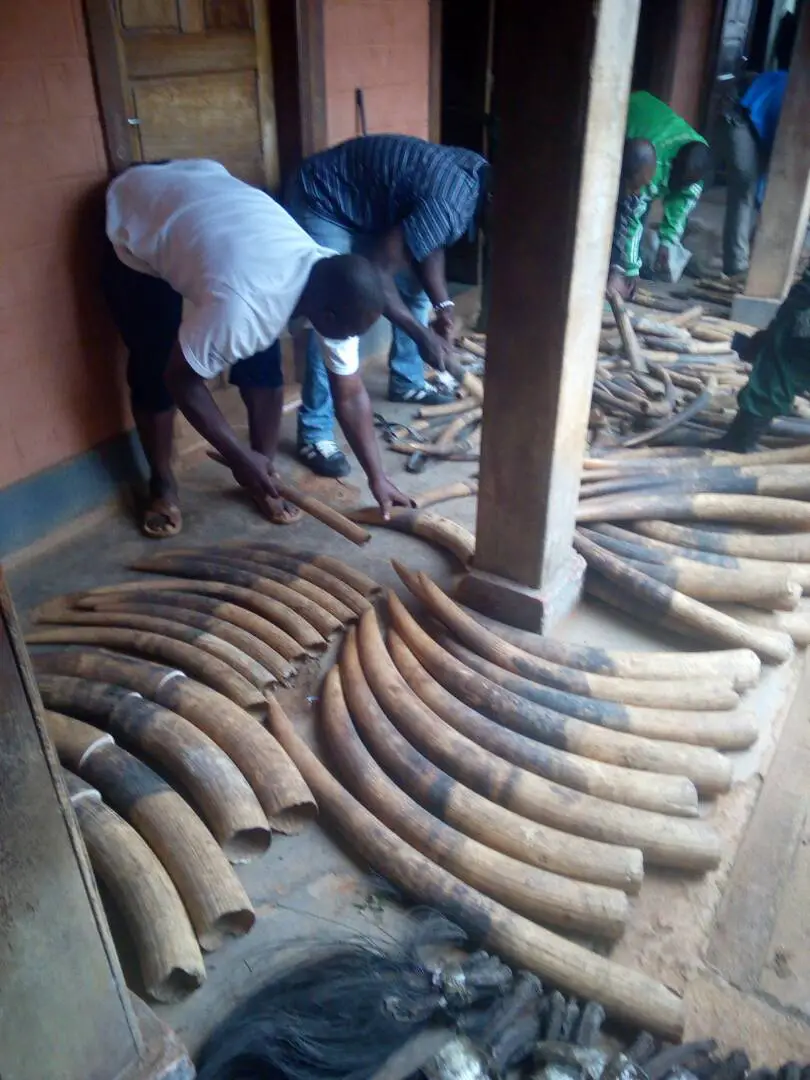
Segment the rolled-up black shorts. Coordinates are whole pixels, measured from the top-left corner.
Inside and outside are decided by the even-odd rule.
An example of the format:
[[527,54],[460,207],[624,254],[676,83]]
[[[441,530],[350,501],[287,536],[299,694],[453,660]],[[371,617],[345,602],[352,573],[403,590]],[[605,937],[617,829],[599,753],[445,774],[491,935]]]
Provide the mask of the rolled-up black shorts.
[[[161,279],[134,270],[120,261],[111,243],[107,240],[102,273],[102,287],[118,330],[129,352],[127,374],[133,409],[149,412],[161,412],[173,408],[174,402],[164,382],[164,373],[181,324],[183,299],[170,285]],[[280,344],[277,340],[267,349],[237,363],[230,369],[230,382],[241,390],[253,388],[275,389],[283,384]]]

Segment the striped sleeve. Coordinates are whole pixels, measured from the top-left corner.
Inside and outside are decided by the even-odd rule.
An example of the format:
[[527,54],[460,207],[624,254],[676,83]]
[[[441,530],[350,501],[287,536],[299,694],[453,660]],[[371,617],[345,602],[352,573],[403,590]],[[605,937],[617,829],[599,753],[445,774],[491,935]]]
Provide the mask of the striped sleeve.
[[659,230],[659,236],[662,243],[669,244],[679,244],[685,230],[689,215],[697,203],[703,190],[703,183],[696,183],[683,190],[668,193],[663,200],[663,218]]
[[459,214],[458,207],[451,208],[445,201],[421,199],[410,213],[401,222],[405,243],[413,258],[419,263],[423,262],[433,251],[450,246],[462,236],[465,230],[464,216]]

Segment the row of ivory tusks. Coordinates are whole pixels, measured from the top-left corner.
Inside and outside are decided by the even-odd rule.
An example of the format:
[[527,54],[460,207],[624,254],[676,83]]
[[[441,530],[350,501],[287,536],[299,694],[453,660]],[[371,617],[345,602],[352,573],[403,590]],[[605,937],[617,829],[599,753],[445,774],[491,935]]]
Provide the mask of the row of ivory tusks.
[[[680,1026],[680,1004],[662,987],[538,926],[611,938],[620,935],[627,913],[627,894],[639,891],[645,861],[690,872],[710,870],[721,858],[717,836],[697,815],[699,794],[713,796],[730,786],[730,764],[718,751],[751,745],[757,730],[748,720],[724,713],[759,676],[759,660],[747,649],[687,655],[624,653],[582,648],[516,631],[469,614],[424,576],[396,567],[411,592],[444,627],[429,635],[392,593],[387,604],[391,627],[386,648],[372,604],[376,584],[333,560],[319,575],[296,573],[274,553],[242,546],[158,555],[138,567],[170,576],[68,597],[39,611],[41,620],[62,624],[31,633],[31,644],[103,646],[132,651],[153,662],[71,647],[34,656],[51,725],[63,764],[78,775],[69,784],[94,865],[127,916],[139,947],[145,985],[164,1000],[189,992],[205,975],[197,942],[210,949],[253,924],[250,903],[222,852],[238,861],[261,852],[269,841],[268,824],[286,832],[314,813],[314,794],[326,819],[347,831],[359,854],[421,901],[446,908],[516,962],[575,993],[598,998],[617,1015],[673,1035]],[[359,619],[323,689],[320,726],[345,788],[314,758],[268,690],[291,674],[265,676],[256,645],[271,648],[287,663],[325,646],[325,636]],[[168,784],[111,739],[115,735],[153,760],[190,795],[206,824]],[[155,660],[180,666],[191,678],[181,678]],[[344,606],[324,605],[314,586]],[[102,731],[64,713],[101,721]],[[255,721],[268,711],[270,732]]]

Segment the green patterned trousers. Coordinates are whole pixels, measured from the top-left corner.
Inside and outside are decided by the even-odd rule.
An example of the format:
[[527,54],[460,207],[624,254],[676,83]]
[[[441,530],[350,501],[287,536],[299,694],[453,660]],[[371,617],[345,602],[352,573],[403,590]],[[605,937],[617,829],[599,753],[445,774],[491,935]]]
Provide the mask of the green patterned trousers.
[[738,396],[740,410],[764,419],[791,414],[794,397],[810,388],[810,266],[800,280],[794,284],[770,325],[757,339],[751,358],[754,365],[748,383]]

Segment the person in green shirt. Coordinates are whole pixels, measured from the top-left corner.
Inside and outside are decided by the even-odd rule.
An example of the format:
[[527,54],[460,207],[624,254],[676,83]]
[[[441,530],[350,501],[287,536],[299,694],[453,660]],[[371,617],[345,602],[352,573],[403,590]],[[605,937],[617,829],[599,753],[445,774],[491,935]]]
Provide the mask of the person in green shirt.
[[627,296],[631,293],[642,266],[640,250],[645,218],[651,204],[657,197],[663,200],[663,218],[658,231],[659,246],[652,271],[665,278],[671,279],[671,251],[681,241],[689,215],[700,197],[709,161],[709,150],[707,141],[666,104],[644,90],[630,95],[626,132],[626,140],[646,140],[655,148],[656,168],[652,179],[637,196],[632,216],[621,239],[622,253],[618,259],[612,259],[611,271],[612,285]]

